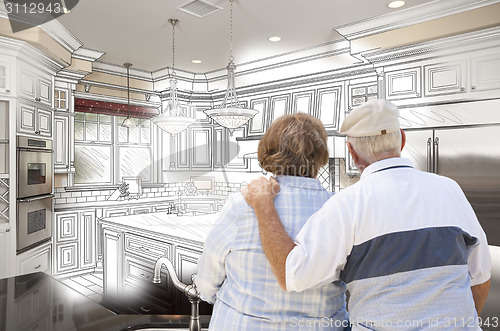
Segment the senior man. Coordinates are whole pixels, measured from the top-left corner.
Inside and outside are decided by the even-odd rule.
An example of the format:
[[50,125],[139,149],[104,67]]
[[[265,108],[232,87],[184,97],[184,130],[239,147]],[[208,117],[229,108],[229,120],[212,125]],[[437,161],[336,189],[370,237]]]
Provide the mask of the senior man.
[[254,209],[258,220],[262,246],[281,287],[288,291],[298,291],[339,280],[345,281],[350,295],[348,306],[350,321],[354,330],[414,330],[435,329],[458,330],[480,330],[479,314],[488,295],[491,264],[486,237],[471,206],[457,183],[445,177],[416,170],[409,160],[399,157],[405,142],[405,133],[400,129],[398,108],[386,100],[372,100],[354,109],[345,119],[340,131],[347,136],[347,146],[357,167],[362,171],[360,181],[330,198],[318,212],[311,216],[294,241],[284,230],[273,203],[279,185],[273,178],[269,181],[264,178],[255,179],[243,192],[246,200]]

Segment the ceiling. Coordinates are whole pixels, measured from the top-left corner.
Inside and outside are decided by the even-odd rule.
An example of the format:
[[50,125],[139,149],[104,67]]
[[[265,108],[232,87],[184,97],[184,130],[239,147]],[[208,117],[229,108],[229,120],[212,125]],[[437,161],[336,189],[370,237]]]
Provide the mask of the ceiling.
[[[172,66],[172,26],[168,21],[169,17],[180,20],[175,27],[175,68],[195,73],[205,73],[224,68],[229,60],[230,48],[230,0],[205,0],[221,9],[201,18],[178,9],[193,0],[153,0],[143,1],[121,0],[81,0],[70,12],[56,19],[83,44],[84,48],[106,52],[98,61],[119,65],[128,62],[133,63],[133,68],[150,71]],[[355,22],[429,3],[449,0],[406,0],[406,4],[403,8],[391,9],[386,6],[391,0],[233,0],[233,54],[236,65],[312,47],[344,39],[333,28]],[[267,39],[272,36],[281,36],[281,41],[272,43]],[[199,64],[191,63],[194,59],[203,61]]]

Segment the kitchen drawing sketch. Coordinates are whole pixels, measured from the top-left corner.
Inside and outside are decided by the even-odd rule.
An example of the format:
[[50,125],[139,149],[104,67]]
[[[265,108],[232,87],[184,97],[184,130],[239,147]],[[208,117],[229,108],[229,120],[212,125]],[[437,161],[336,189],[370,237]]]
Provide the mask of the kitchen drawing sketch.
[[[321,119],[328,133],[329,162],[319,172],[318,179],[327,190],[338,192],[358,181],[360,176],[338,131],[344,118],[354,108],[369,100],[380,98],[394,102],[400,108],[400,123],[409,140],[402,156],[410,158],[418,169],[451,177],[461,185],[487,234],[494,262],[491,292],[482,316],[497,316],[500,292],[500,152],[497,143],[500,139],[500,1],[495,0],[473,1],[459,0],[461,7],[445,1],[438,11],[422,6],[345,25],[335,28],[343,39],[236,65],[237,91],[241,105],[258,112],[244,124],[235,128],[224,127],[205,112],[217,107],[224,99],[227,84],[226,67],[200,73],[169,67],[149,69],[101,60],[107,51],[88,48],[57,21],[53,20],[31,30],[36,36],[0,30],[0,279],[42,272],[118,314],[185,315],[190,313],[190,302],[175,286],[164,265],[154,283],[156,261],[162,257],[169,260],[180,282],[191,285],[206,237],[229,195],[237,193],[247,183],[261,176],[271,176],[261,169],[257,156],[258,141],[273,122],[282,115],[304,112]],[[172,80],[176,80],[178,101],[185,115],[193,121],[175,135],[165,131],[153,120],[172,99]],[[438,31],[444,19],[461,22],[462,26],[450,25],[449,31]],[[212,307],[204,302],[199,307],[202,315],[210,315]],[[8,20],[5,5],[1,0],[0,20]],[[415,36],[407,36],[408,28],[415,28]],[[490,12],[499,13],[491,19]],[[416,17],[405,22],[404,17]]]

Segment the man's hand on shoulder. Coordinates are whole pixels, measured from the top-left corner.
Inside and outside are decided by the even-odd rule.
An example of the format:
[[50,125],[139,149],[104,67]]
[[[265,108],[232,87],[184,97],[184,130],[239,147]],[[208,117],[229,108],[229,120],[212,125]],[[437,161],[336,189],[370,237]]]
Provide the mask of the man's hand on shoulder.
[[241,189],[241,193],[248,204],[255,209],[258,208],[264,208],[270,204],[274,204],[274,199],[277,195],[280,189],[278,182],[273,176],[268,180],[264,177],[259,177],[258,179],[254,179],[246,186]]

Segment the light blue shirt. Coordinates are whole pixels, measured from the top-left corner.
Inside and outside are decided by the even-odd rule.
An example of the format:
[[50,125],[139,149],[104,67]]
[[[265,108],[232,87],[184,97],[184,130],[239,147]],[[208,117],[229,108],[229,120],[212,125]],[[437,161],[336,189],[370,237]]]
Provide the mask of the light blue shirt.
[[[281,289],[264,254],[261,244],[257,219],[253,210],[244,200],[240,193],[235,193],[229,197],[216,223],[206,239],[203,253],[199,261],[196,283],[203,300],[214,303],[214,309],[210,324],[210,330],[222,331],[247,330],[342,330],[347,324],[347,314],[345,308],[345,285],[341,282],[330,283],[301,292],[286,292]],[[275,200],[276,209],[288,234],[294,238],[310,216],[319,209],[334,194],[325,190],[317,179],[292,176],[281,176],[277,178],[280,185],[280,191]]]

